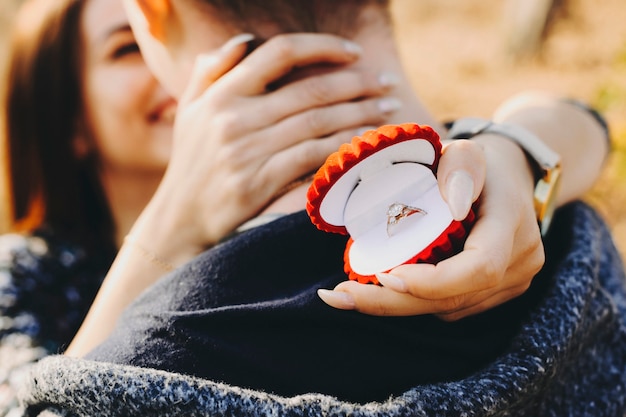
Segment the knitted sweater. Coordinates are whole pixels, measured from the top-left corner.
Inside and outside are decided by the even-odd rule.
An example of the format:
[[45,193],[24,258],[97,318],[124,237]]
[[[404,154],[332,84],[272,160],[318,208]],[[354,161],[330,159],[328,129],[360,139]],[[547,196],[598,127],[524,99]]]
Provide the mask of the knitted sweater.
[[[248,416],[271,415],[304,416],[339,415],[363,416],[402,415],[429,416],[626,416],[626,292],[623,266],[604,224],[591,209],[582,204],[574,204],[560,211],[546,246],[551,262],[543,269],[547,279],[540,282],[543,287],[536,302],[526,304],[528,311],[506,346],[486,365],[463,377],[418,384],[388,398],[374,402],[356,402],[342,401],[333,396],[320,394],[282,396],[220,383],[205,378],[143,366],[61,357],[48,357],[33,368],[21,391],[21,397],[29,415],[33,416],[44,410],[57,415],[106,416]],[[401,369],[405,363],[394,362],[392,353],[389,367]],[[354,354],[369,357],[369,351]]]
[[111,251],[101,250],[98,256],[89,256],[81,246],[69,242],[47,228],[41,228],[30,235],[6,234],[0,236],[0,416],[4,416],[17,405],[15,394],[16,381],[29,365],[44,356],[61,352],[74,336],[93,301],[112,259]]

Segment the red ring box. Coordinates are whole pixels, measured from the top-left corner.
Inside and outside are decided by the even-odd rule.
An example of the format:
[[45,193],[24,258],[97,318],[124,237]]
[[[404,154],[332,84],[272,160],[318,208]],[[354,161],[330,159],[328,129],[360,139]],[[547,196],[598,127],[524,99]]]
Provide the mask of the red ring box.
[[[350,235],[344,256],[345,270],[349,278],[364,283],[378,283],[375,273],[387,272],[399,265],[420,262],[435,263],[456,253],[461,249],[466,236],[475,218],[473,210],[463,222],[454,220],[446,203],[441,196],[437,183],[436,172],[442,148],[438,134],[431,127],[414,124],[386,125],[354,138],[351,143],[342,145],[337,152],[330,155],[323,166],[316,173],[307,194],[307,212],[312,221],[320,230]],[[402,218],[388,226],[389,211],[397,204],[418,208],[426,213],[417,212]]]

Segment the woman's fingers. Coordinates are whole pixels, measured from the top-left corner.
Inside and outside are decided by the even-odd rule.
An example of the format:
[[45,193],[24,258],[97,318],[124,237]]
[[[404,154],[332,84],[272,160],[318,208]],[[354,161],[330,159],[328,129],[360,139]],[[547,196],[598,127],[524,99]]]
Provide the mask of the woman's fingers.
[[354,137],[385,123],[388,117],[403,106],[398,99],[391,97],[381,97],[347,102],[315,108],[299,113],[269,127],[251,134],[246,143],[247,148],[263,147],[260,151],[269,156],[265,161],[257,177],[270,182],[274,181],[278,178],[288,183],[320,167],[331,153],[336,151],[342,144],[350,142]]
[[319,290],[318,293],[321,299],[332,307],[347,310],[356,310],[363,313],[379,316],[403,316],[429,314],[434,314],[443,320],[454,321],[483,312],[519,296],[528,289],[530,282],[521,274],[518,279],[508,281],[505,286],[459,294],[439,299],[419,298],[407,292],[397,291],[386,286],[363,284],[353,281],[347,281],[340,284],[333,290]]
[[[363,126],[375,126],[385,123],[389,115],[401,108],[401,101],[391,97],[378,97],[358,99],[367,95],[381,95],[393,86],[391,81],[379,82],[376,77],[369,77],[362,72],[354,71],[335,70],[333,74],[311,75],[307,79],[282,88],[289,90],[288,95],[300,95],[299,104],[293,104],[284,108],[285,113],[296,113],[286,118],[275,113],[270,116],[272,103],[259,106],[258,101],[272,99],[275,103],[275,97],[268,95],[247,99],[244,106],[255,105],[262,110],[253,113],[246,121],[247,127],[256,123],[249,119],[255,117],[268,125],[246,136],[245,145],[249,150],[258,149],[259,161],[265,161],[263,170],[268,173],[267,179],[276,174],[285,180],[290,181],[319,167],[331,153],[336,151],[341,144],[350,141]],[[307,99],[311,90],[304,86],[308,81],[319,83],[329,92],[326,96],[328,103],[318,106],[321,102],[315,97]],[[288,177],[287,172],[293,173],[296,177]],[[275,118],[282,119],[274,123]],[[289,166],[286,171],[285,164]]]
[[460,309],[464,311],[475,306],[466,307],[467,295],[463,295],[439,300],[423,299],[417,298],[407,293],[398,292],[382,286],[367,284],[361,284],[355,281],[345,281],[336,286],[333,290],[318,290],[318,294],[323,301],[334,308],[358,311],[362,313],[378,316],[406,316],[430,314],[436,314],[448,319],[455,316],[449,316]]
[[261,167],[256,170],[254,179],[259,186],[264,185],[265,189],[271,188],[272,193],[276,191],[295,180],[318,169],[330,154],[337,150],[339,146],[343,143],[349,142],[358,132],[354,129],[347,129],[334,134],[325,138],[305,140],[298,143],[282,151],[271,155]]
[[272,38],[260,46],[230,72],[228,82],[237,94],[244,96],[252,96],[265,93],[268,86],[289,73],[295,68],[301,68],[316,64],[345,64],[352,63],[361,56],[361,47],[351,41],[330,34],[282,34]]
[[526,292],[530,285],[530,281],[525,282],[524,284],[500,290],[494,293],[484,294],[485,293],[478,294],[473,298],[481,300],[479,303],[468,303],[467,308],[461,308],[455,311],[446,312],[435,314],[441,319],[445,321],[455,321],[473,315],[478,314],[491,309],[520,296]]
[[380,96],[390,91],[397,83],[397,76],[393,73],[374,74],[367,71],[342,69],[332,68],[334,69],[325,69],[326,73],[317,73],[309,74],[305,77],[291,82],[266,96],[266,111],[271,120],[278,120],[311,109],[343,102],[347,102],[365,98]]
[[[385,116],[400,108],[401,104],[397,98],[383,97],[393,89],[396,78],[393,72],[375,75],[366,71],[337,68],[325,69],[325,73],[312,72],[305,77],[286,84],[275,91],[253,97],[246,97],[244,106],[250,109],[246,114],[245,124],[251,129],[272,128],[296,116],[297,121],[288,122],[289,133],[284,135],[284,127],[278,127],[282,131],[277,138],[292,138],[296,136],[303,138],[324,137],[339,130],[364,124],[377,125],[383,122]],[[338,104],[363,103],[350,107],[334,107]],[[339,111],[342,117],[347,116],[344,122],[335,111]],[[376,101],[366,102],[370,99],[379,99]]]
[[188,103],[200,97],[206,90],[211,85],[235,66],[241,60],[245,53],[247,48],[247,44],[255,38],[250,34],[241,34],[232,38],[227,42],[217,51],[197,56],[191,76],[187,86],[180,100],[181,103]]
[[483,148],[476,142],[465,140],[458,140],[447,145],[444,149],[438,168],[438,182],[442,196],[447,203],[455,220],[463,220],[468,214],[472,204],[481,194],[485,182],[486,172],[486,162]]
[[403,316],[429,314],[437,310],[437,301],[429,300],[417,300],[409,294],[399,293],[377,285],[361,284],[355,281],[344,281],[332,290],[318,290],[319,297],[326,303],[332,307],[345,310],[355,310],[365,314],[380,316]]
[[348,132],[347,137],[344,133],[345,142],[336,142],[337,148],[332,149],[324,145],[324,152],[331,150],[324,155],[318,166],[322,164],[329,154],[336,151],[340,144],[348,142],[357,134],[359,128],[367,126],[378,126],[385,123],[388,117],[401,107],[401,102],[394,98],[383,97],[339,104],[316,108],[297,114],[252,135],[250,139],[252,141],[262,136],[272,138],[270,143],[265,142],[263,146],[271,153],[283,151],[303,141],[313,138],[328,138],[338,132]]
[[496,287],[501,281],[507,268],[512,252],[513,235],[510,228],[496,220],[482,219],[474,227],[465,244],[463,251],[456,255],[442,261],[435,265],[429,264],[402,265],[392,270],[390,274],[405,281],[408,288],[408,292],[417,297],[431,299],[443,299]]
[[328,291],[319,293],[323,300],[335,308],[354,309],[371,315],[400,315],[435,314],[445,320],[451,321],[479,313],[513,299],[527,290],[533,278],[543,265],[545,258],[537,228],[532,217],[515,221],[519,214],[512,213],[512,219],[492,214],[479,219],[471,233],[462,252],[435,265],[427,264],[412,264],[402,265],[378,277],[384,290],[372,288],[377,286],[354,283],[343,283],[335,288],[343,294],[337,295]]
[[404,280],[411,294],[420,298],[443,299],[495,288],[506,288],[520,285],[522,281],[529,282],[542,266],[544,261],[544,255],[538,228],[531,208],[521,207],[502,190],[495,190],[492,184],[490,195],[486,195],[479,212],[479,218],[469,234],[462,252],[440,262],[436,265],[423,264],[413,265],[402,265],[391,271],[392,275]]

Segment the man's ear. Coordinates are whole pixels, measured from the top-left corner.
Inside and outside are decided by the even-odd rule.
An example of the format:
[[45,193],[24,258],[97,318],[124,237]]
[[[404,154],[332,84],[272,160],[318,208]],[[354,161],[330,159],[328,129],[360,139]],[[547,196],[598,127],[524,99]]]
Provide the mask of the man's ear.
[[166,23],[171,11],[171,0],[136,0],[136,2],[147,21],[149,32],[157,39],[163,41],[166,35]]

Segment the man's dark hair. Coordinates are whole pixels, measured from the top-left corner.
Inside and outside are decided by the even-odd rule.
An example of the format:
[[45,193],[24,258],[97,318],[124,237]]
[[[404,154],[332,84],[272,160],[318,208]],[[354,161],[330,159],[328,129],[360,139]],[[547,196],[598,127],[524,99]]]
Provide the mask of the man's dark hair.
[[378,7],[382,12],[387,20],[389,0],[194,0],[197,2],[206,5],[209,9],[234,28],[249,33],[258,34],[259,28],[268,25],[279,29],[281,33],[306,32],[331,33],[348,37],[356,32],[362,24],[362,11],[368,7]]

